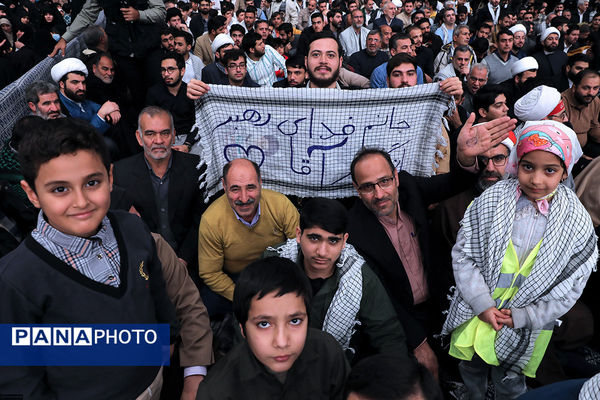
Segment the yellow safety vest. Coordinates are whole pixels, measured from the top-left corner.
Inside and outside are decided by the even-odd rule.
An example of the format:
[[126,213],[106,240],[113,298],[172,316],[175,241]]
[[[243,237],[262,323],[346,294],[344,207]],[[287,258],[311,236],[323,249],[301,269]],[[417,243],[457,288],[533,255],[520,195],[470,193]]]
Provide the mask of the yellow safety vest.
[[[455,329],[452,333],[449,354],[458,359],[470,361],[475,353],[489,365],[499,366],[499,362],[496,355],[494,345],[497,333],[489,323],[484,322],[475,316]],[[509,244],[505,255],[497,285],[492,295],[498,309],[502,309],[506,302],[512,299],[530,273],[541,245],[541,240],[528,255],[521,267],[511,239]],[[552,334],[552,326],[549,325],[542,330],[535,342],[532,356],[523,370],[523,374],[530,377],[535,377],[535,373],[544,355]]]

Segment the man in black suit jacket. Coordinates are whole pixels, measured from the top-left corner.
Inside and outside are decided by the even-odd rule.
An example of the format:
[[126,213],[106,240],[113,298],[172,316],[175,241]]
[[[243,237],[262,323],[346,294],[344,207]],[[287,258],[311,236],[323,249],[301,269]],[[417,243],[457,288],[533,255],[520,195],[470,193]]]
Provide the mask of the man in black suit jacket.
[[[429,205],[450,197],[473,185],[477,176],[457,167],[452,169],[450,173],[428,178],[415,177],[404,171],[398,173],[396,166],[386,151],[375,149],[364,149],[356,155],[351,165],[352,180],[361,201],[356,201],[349,214],[348,241],[353,245],[380,277],[406,331],[408,344],[416,358],[432,372],[437,375],[437,360],[428,343],[427,337],[438,332],[441,327],[441,310],[446,304],[445,299],[452,271],[442,271],[431,263],[427,210]],[[462,128],[457,141],[457,158],[461,166],[471,166],[475,170],[475,156],[485,152],[503,139],[514,126],[514,120],[504,117],[473,128],[474,114]]]
[[[199,172],[196,168],[200,161],[198,156],[179,151],[172,151],[175,134],[172,118],[169,112],[158,107],[152,106],[143,109],[140,114],[139,125],[136,135],[138,142],[143,148],[144,152],[119,161],[114,166],[113,176],[115,184],[125,189],[135,209],[146,223],[152,232],[160,233],[176,252],[178,257],[187,265],[191,276],[198,282],[197,255],[198,227],[204,207],[202,192],[199,188]],[[181,150],[187,150],[182,145]]]
[[563,51],[558,49],[560,34],[556,28],[550,27],[545,30],[540,37],[540,41],[542,45],[542,49],[532,55],[537,61],[539,65],[538,73],[538,77],[543,78],[550,78],[560,74],[564,65],[567,63],[568,57]]

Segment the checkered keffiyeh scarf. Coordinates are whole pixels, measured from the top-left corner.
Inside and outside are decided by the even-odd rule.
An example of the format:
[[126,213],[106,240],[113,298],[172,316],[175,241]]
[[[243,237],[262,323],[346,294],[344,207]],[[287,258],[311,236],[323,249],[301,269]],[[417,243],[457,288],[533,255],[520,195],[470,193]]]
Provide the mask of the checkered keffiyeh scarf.
[[578,399],[581,400],[597,400],[600,396],[600,374],[596,374],[596,375],[584,383],[584,384],[580,391]]
[[[504,308],[521,308],[539,301],[546,302],[561,301],[579,281],[586,279],[595,267],[598,254],[596,245],[597,240],[590,217],[573,192],[560,184],[553,199],[543,240],[531,272],[512,299],[507,302]],[[515,215],[518,180],[508,179],[497,183],[475,200],[466,212],[461,224],[466,240],[461,257],[471,259],[479,268],[486,283],[492,293],[496,286],[511,234]],[[496,334],[495,351],[501,366],[508,370],[520,373],[532,356],[535,342],[543,327],[512,329],[505,326]],[[475,316],[472,309],[464,300],[459,290],[456,291],[441,335],[448,335],[459,326]]]
[[[366,262],[358,253],[352,245],[346,244],[336,264],[339,269],[340,278],[338,287],[330,304],[325,317],[322,330],[331,334],[340,344],[344,350],[349,349],[350,340],[355,331],[354,326],[358,323],[357,316],[359,310],[362,297],[362,267]],[[271,247],[266,250],[277,252],[282,257],[290,259],[297,263],[298,258],[299,246],[295,239],[288,239],[286,243],[276,248]]]

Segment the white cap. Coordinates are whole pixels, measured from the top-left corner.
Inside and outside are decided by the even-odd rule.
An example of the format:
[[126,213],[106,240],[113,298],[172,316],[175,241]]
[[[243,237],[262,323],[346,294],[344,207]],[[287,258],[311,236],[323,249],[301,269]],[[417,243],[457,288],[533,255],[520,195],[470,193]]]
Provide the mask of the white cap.
[[87,68],[83,62],[77,58],[66,58],[58,63],[52,67],[51,72],[51,76],[53,80],[57,83],[67,74],[71,72],[79,72],[83,73],[87,78],[88,72]]
[[216,36],[211,45],[211,49],[213,53],[216,53],[218,49],[228,44],[234,45],[234,42],[232,38],[227,34],[221,33]]
[[539,66],[537,60],[533,57],[529,56],[521,59],[515,62],[511,68],[511,73],[512,77],[513,77],[523,72],[530,70],[538,70]]
[[400,0],[392,0],[392,2],[395,6],[399,8],[402,7],[402,1]]
[[508,29],[513,33],[513,35],[517,33],[518,32],[522,32],[526,34],[527,34],[527,30],[525,26],[521,24],[517,24],[513,26]]
[[551,34],[557,34],[560,39],[560,32],[557,28],[553,27],[548,27],[541,35],[540,40],[543,41]]
[[542,120],[548,116],[557,106],[561,101],[561,95],[559,91],[552,87],[542,85],[535,88],[516,101],[514,108],[515,116],[522,121],[537,121]]

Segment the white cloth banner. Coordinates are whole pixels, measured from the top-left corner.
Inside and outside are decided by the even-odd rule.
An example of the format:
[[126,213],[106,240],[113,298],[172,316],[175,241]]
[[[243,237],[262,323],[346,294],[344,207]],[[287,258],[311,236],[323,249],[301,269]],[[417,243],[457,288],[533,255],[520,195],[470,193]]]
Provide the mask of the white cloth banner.
[[220,181],[224,164],[236,158],[249,158],[260,166],[264,186],[282,193],[304,197],[319,196],[333,198],[354,196],[350,174],[350,164],[355,154],[363,147],[378,147],[388,152],[397,168],[419,176],[430,176],[433,172],[436,146],[441,140],[441,118],[451,99],[439,90],[438,83],[402,89],[376,89],[353,91],[326,89],[241,88],[228,86],[211,85],[211,90],[196,102],[196,120],[200,139],[191,152],[198,154],[207,167],[204,175],[207,199],[221,189]]

